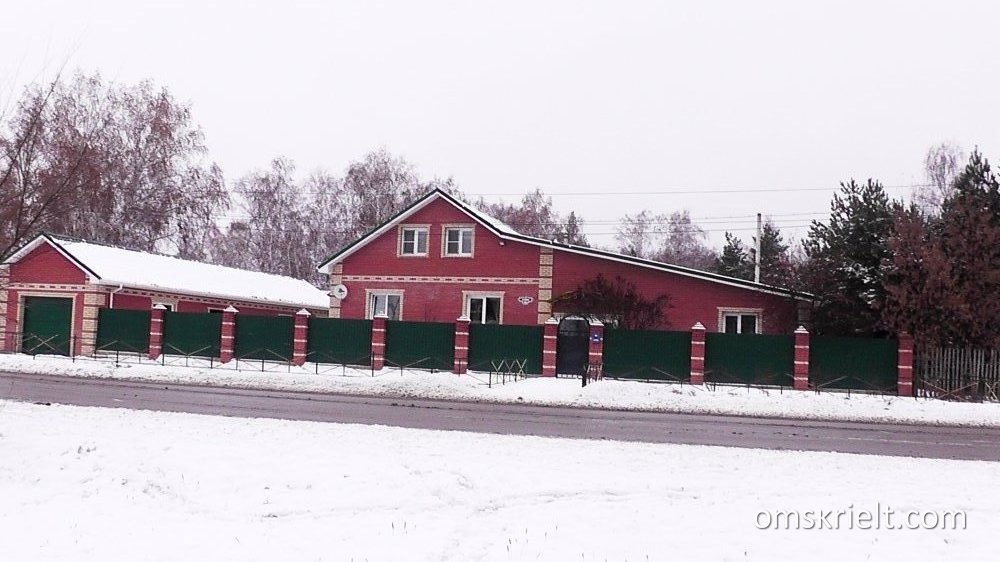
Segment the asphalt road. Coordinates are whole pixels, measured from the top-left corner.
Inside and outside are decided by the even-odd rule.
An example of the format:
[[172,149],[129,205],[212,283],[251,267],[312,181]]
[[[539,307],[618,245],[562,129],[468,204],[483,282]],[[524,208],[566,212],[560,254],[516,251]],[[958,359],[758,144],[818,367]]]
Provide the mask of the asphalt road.
[[815,421],[709,415],[635,412],[558,407],[458,402],[440,400],[367,397],[299,392],[252,390],[41,375],[0,373],[0,399],[34,402],[195,413],[200,414],[385,425],[414,428],[555,437],[743,447],[783,450],[800,450],[956,459],[1000,461],[1000,428],[989,429]]

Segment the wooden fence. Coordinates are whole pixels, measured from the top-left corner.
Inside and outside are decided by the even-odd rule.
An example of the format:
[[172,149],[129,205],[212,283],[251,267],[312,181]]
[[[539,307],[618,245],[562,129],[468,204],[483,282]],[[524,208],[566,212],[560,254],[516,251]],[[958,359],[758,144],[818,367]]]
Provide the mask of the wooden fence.
[[914,367],[917,396],[959,400],[997,400],[1000,393],[1000,350],[992,349],[957,348],[920,348],[916,356]]

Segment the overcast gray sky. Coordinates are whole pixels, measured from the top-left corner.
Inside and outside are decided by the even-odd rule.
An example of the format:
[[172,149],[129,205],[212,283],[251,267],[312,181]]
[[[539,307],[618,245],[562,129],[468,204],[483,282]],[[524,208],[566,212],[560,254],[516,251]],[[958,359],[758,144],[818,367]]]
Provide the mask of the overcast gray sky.
[[907,195],[911,184],[923,182],[922,161],[929,146],[945,141],[980,149],[993,160],[1000,159],[1000,1],[863,1],[533,2],[281,1],[236,2],[111,0],[90,2],[37,0],[4,3],[0,16],[0,98],[11,99],[25,83],[53,76],[62,64],[128,83],[149,77],[193,105],[195,120],[203,126],[213,156],[231,180],[279,155],[294,159],[302,173],[321,167],[337,172],[372,148],[383,146],[413,162],[424,176],[453,176],[467,193],[512,201],[538,186],[551,195],[560,211],[578,210],[589,222],[586,231],[597,242],[610,243],[615,221],[625,212],[689,210],[718,244],[723,229],[751,228],[753,213],[772,214],[785,232],[801,237],[808,213],[825,212],[839,180],[881,178],[892,195]]

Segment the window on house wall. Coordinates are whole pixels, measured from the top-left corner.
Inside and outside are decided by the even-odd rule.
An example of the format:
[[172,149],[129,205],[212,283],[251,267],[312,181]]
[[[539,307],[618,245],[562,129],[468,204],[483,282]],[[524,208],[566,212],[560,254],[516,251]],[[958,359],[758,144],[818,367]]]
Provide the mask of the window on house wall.
[[501,309],[502,301],[501,297],[485,296],[468,297],[468,315],[472,323],[485,324],[499,324],[501,320]]
[[729,334],[751,334],[758,333],[758,315],[755,313],[725,313],[723,317],[724,326],[723,331]]
[[428,241],[429,227],[402,227],[400,235],[400,255],[413,256],[426,256],[428,253]]
[[162,305],[168,311],[174,311],[175,309],[175,305],[170,303],[154,303],[157,305]]
[[445,256],[471,256],[473,253],[473,236],[474,230],[470,227],[451,227],[445,229]]
[[373,292],[369,294],[368,319],[373,318],[378,315],[384,315],[390,320],[401,320],[402,294],[398,293],[380,292]]

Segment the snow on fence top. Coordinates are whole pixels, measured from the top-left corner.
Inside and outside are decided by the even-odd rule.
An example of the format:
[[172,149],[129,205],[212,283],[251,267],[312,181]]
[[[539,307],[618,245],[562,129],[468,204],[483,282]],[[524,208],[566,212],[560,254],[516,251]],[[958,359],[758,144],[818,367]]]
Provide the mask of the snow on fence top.
[[41,235],[7,261],[17,261],[23,253],[29,252],[46,240],[63,254],[99,278],[94,280],[97,284],[129,287],[233,299],[247,301],[279,304],[325,310],[330,304],[326,293],[305,281],[289,277],[203,263],[162,255],[129,250],[49,235]]

